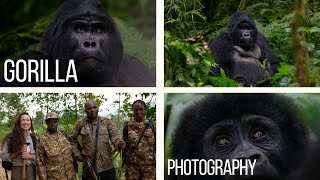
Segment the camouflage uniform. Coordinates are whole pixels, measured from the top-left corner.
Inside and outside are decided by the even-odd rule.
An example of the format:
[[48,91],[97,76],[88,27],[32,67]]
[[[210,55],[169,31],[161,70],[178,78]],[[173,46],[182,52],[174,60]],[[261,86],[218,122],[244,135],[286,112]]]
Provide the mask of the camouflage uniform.
[[59,130],[57,134],[51,134],[48,130],[40,136],[40,141],[37,150],[37,168],[40,180],[70,180],[75,177],[75,173],[73,164],[72,149],[72,145],[67,139]]
[[[109,143],[111,141],[117,149],[118,141],[120,140],[120,136],[118,131],[116,127],[112,123],[109,119],[102,117],[98,117],[97,121],[99,121],[99,132],[96,157],[97,157],[96,163],[97,171],[98,173],[109,170],[113,168],[113,162],[111,154],[112,149]],[[77,160],[81,160],[83,155],[89,158],[89,159],[94,166],[95,143],[96,125],[94,125],[86,119],[78,120],[75,127],[69,137],[75,147],[77,146],[76,142],[79,135],[81,136],[83,147],[81,154],[78,148],[76,151],[75,156]],[[85,172],[86,168],[85,166],[83,172]]]
[[155,155],[155,126],[153,123],[154,129],[147,128],[141,140],[135,149],[134,146],[135,146],[139,139],[140,135],[143,131],[146,125],[150,121],[146,120],[142,122],[136,122],[135,120],[131,120],[128,124],[128,139],[124,134],[124,139],[127,143],[126,145],[129,151],[132,150],[134,149],[134,153],[133,151],[126,162],[126,180],[154,180],[156,175],[156,170],[155,166],[156,162]]

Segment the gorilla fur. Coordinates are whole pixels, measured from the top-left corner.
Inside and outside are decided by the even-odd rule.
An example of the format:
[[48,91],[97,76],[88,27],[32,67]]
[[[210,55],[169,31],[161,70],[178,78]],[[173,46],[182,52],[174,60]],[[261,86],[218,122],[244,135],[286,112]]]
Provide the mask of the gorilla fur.
[[243,86],[255,86],[259,85],[259,82],[265,78],[265,71],[262,67],[262,63],[266,60],[266,70],[269,74],[271,76],[276,73],[279,66],[279,61],[272,51],[267,40],[257,29],[254,21],[250,14],[244,11],[239,11],[234,13],[227,27],[227,32],[222,33],[211,42],[210,49],[214,57],[215,62],[220,66],[212,69],[212,75],[216,76],[220,76],[220,68],[222,68],[227,76],[236,81]]

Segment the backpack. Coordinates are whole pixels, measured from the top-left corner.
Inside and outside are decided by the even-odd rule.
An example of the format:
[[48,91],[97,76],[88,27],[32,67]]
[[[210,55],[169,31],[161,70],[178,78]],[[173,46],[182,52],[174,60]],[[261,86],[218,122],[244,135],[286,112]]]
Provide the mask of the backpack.
[[2,167],[6,170],[10,171],[12,168],[12,162],[8,161],[6,161],[2,160]]

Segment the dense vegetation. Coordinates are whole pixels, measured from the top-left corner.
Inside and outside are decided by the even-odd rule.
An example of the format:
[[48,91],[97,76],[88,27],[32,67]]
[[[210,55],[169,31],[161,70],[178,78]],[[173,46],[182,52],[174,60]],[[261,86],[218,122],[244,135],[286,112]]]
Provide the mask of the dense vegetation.
[[217,36],[222,32],[224,32],[232,14],[238,10],[245,10],[249,12],[255,20],[259,32],[265,35],[268,40],[273,51],[280,60],[281,64],[277,74],[271,77],[267,77],[265,81],[269,81],[271,86],[277,87],[300,86],[320,86],[319,70],[320,64],[320,2],[315,0],[311,1],[303,0],[289,1],[291,0],[254,0],[250,1],[244,0],[239,1],[235,0],[222,1],[198,0],[165,0],[165,86],[181,86],[185,87],[194,86],[198,87],[207,86],[238,86],[236,82],[225,76],[223,71],[219,77],[210,76],[210,71],[211,67],[217,66],[208,48],[208,44]]

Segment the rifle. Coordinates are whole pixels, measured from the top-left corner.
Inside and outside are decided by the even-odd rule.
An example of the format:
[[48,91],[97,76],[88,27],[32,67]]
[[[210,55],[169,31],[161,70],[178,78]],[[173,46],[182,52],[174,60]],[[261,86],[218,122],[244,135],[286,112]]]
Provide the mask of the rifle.
[[87,168],[89,169],[91,176],[93,180],[98,180],[97,176],[90,162],[87,157],[85,158],[84,158],[86,165],[87,163]]

